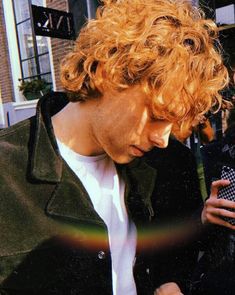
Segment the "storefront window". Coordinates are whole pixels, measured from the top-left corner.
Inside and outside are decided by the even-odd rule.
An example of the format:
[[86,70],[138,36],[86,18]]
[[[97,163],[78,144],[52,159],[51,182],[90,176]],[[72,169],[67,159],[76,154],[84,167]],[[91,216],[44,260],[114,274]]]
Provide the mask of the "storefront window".
[[22,81],[28,81],[36,79],[45,79],[47,82],[52,83],[49,55],[47,38],[42,36],[35,36],[34,31],[32,27],[33,22],[31,16],[31,4],[41,6],[43,6],[43,0],[12,0],[14,9],[15,20],[19,53],[20,59],[22,77]]
[[37,72],[36,63],[34,58],[33,58],[26,60],[22,61],[22,66],[24,77],[33,77],[37,76]]
[[44,54],[48,52],[48,49],[47,38],[42,36],[36,36],[37,46],[38,54]]
[[14,4],[15,12],[16,22],[19,23],[26,20],[26,19],[30,19],[30,15],[29,8],[28,0],[13,0]]
[[19,47],[21,59],[23,60],[34,56],[33,40],[31,24],[30,18],[28,21],[22,22],[17,25],[17,31],[19,43]]

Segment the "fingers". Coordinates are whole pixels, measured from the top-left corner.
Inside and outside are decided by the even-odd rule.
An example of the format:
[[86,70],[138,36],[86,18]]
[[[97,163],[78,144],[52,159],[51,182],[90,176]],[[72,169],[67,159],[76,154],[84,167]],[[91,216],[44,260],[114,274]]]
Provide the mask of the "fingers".
[[225,209],[225,208],[230,209],[235,209],[234,202],[231,203],[231,201],[225,200],[221,200],[210,198],[205,202],[204,207],[202,211],[201,218],[203,224],[206,224],[211,223],[216,224],[225,225],[223,218],[221,222],[218,220],[224,217],[228,217],[235,218],[235,213]]
[[211,210],[211,214],[219,217],[224,217],[235,218],[235,212],[231,212],[231,211],[224,209],[216,208],[213,210]]
[[208,211],[213,210],[213,208],[220,208],[225,209],[223,208],[231,209],[235,209],[235,202],[233,201],[228,200],[224,199],[218,199],[212,197],[205,201],[204,207],[205,205],[208,209]]
[[[218,191],[220,187],[229,185],[230,184],[229,180],[217,180],[212,183],[211,192],[210,198],[206,200],[202,213],[201,218],[203,224],[207,224],[209,223],[224,226],[231,229],[235,230],[235,226],[232,225],[228,222],[223,219],[224,217],[235,218],[235,212],[231,212],[230,210],[235,210],[235,202],[229,200],[223,199],[218,199],[217,197]],[[229,210],[226,209],[231,209]]]
[[[233,225],[223,219],[219,216],[217,216],[212,214],[207,217],[207,222],[203,222],[206,223],[214,224],[216,225],[223,226],[230,229],[235,230],[235,225]],[[227,210],[226,210],[224,211],[229,211]]]
[[154,295],[183,295],[183,294],[177,284],[173,282],[168,282],[170,283],[166,283],[162,285],[157,289],[155,290]]
[[211,187],[211,193],[210,197],[217,197],[218,192],[220,187],[226,186],[230,184],[230,181],[229,180],[221,179],[219,180],[213,181]]

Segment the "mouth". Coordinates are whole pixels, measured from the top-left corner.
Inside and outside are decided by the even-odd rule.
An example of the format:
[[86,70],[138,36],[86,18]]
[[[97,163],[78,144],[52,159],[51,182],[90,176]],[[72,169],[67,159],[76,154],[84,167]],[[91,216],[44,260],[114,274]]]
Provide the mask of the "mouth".
[[133,156],[138,157],[142,157],[147,151],[141,148],[134,145],[131,145],[131,152]]

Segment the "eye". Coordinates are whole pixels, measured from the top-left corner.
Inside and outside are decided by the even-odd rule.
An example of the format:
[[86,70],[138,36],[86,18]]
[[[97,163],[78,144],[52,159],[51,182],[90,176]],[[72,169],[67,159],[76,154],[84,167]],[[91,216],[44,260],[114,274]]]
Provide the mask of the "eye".
[[153,114],[151,114],[150,117],[151,122],[152,122],[166,121],[166,119],[165,118],[160,116],[156,116]]
[[154,122],[167,121],[165,117],[159,114],[155,113],[153,109],[151,108],[148,109],[149,120],[152,122]]
[[156,119],[154,120],[161,121],[166,121],[166,119],[164,117],[158,116],[154,118]]
[[156,120],[156,115],[155,117],[152,113],[149,117],[151,122],[155,122]]

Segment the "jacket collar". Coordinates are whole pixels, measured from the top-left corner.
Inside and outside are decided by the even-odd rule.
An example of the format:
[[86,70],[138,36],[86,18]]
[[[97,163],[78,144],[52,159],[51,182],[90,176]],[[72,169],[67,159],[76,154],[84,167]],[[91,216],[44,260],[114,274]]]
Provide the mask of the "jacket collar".
[[138,158],[131,163],[124,165],[122,174],[127,186],[127,189],[129,189],[128,197],[126,200],[126,204],[130,214],[132,218],[136,224],[140,223],[141,224],[146,221],[149,222],[154,215],[153,209],[151,203],[151,199],[156,179],[157,171],[146,163],[143,158]]
[[62,161],[58,149],[55,138],[51,121],[51,117],[57,112],[61,110],[68,102],[65,94],[57,92],[46,95],[40,99],[37,106],[36,115],[36,119],[34,131],[34,136],[33,140],[30,167],[30,172],[33,179],[42,181],[51,182],[58,182],[61,180],[62,170]]
[[[88,216],[100,222],[98,215],[94,210],[91,201],[86,192],[82,184],[74,176],[74,181],[70,182],[70,178],[65,175],[70,169],[63,169],[66,165],[60,156],[53,131],[51,120],[51,116],[58,112],[68,103],[68,99],[64,93],[55,92],[45,96],[40,100],[37,107],[35,128],[34,129],[34,137],[32,145],[31,163],[30,168],[31,177],[36,180],[51,183],[57,183],[57,187],[53,193],[46,210],[49,215],[60,216],[76,219],[82,219],[87,220]],[[117,169],[124,179],[127,187],[126,197],[126,205],[133,220],[137,220],[143,215],[143,211],[147,212],[148,217],[151,218],[152,212],[151,201],[151,197],[155,181],[156,171],[145,163],[142,159],[138,159],[127,165],[117,165]],[[71,192],[75,190],[80,195],[80,199]],[[63,182],[66,178],[67,183]]]

